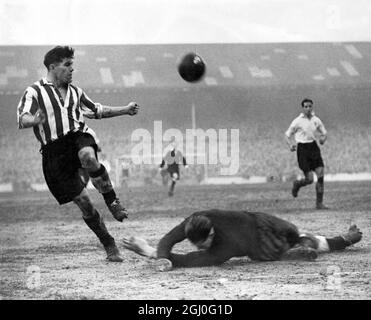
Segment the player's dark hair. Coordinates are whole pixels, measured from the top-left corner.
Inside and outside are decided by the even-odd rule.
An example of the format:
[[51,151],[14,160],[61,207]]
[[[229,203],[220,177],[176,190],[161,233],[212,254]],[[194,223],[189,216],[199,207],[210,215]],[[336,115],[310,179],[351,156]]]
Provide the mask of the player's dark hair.
[[193,243],[195,243],[206,240],[209,234],[212,227],[213,227],[211,221],[206,217],[202,215],[193,215],[189,220],[186,225],[185,228],[185,233],[187,238]]
[[61,61],[65,58],[74,58],[74,50],[72,47],[66,46],[56,46],[45,54],[44,59],[44,64],[48,71],[51,64],[56,63],[63,62]]
[[302,100],[301,105],[303,107],[304,107],[304,103],[307,103],[308,102],[312,104],[313,106],[313,101],[311,99],[307,98],[306,98]]

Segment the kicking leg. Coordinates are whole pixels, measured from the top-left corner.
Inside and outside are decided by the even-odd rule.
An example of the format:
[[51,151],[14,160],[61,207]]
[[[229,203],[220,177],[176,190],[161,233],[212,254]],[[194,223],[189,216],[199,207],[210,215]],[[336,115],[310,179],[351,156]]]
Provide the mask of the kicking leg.
[[83,219],[88,226],[96,235],[104,247],[107,254],[107,260],[113,262],[123,262],[118,249],[116,246],[114,238],[110,235],[104,223],[103,219],[98,212],[94,207],[89,197],[86,189],[83,189],[80,195],[74,198],[74,203],[79,207],[82,212]]
[[305,177],[305,178],[300,180],[296,180],[293,182],[292,195],[296,198],[301,187],[308,185],[313,183],[313,172],[311,171],[304,173]]
[[121,204],[118,199],[114,190],[106,168],[97,160],[93,147],[88,146],[79,150],[78,155],[81,162],[83,168],[87,170],[92,182],[94,186],[103,196],[107,206],[115,219],[121,222],[128,217],[127,211]]

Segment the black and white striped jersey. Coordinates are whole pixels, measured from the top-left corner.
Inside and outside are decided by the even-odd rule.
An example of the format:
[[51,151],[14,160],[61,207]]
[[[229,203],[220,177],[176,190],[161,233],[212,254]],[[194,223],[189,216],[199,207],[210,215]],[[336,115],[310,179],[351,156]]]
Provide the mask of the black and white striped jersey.
[[85,93],[81,88],[71,84],[68,85],[65,101],[56,87],[44,77],[27,88],[19,102],[17,112],[18,128],[22,128],[21,118],[25,113],[35,114],[38,109],[44,112],[46,119],[44,123],[33,127],[34,133],[37,139],[44,145],[56,140],[70,132],[77,131],[87,132],[91,131],[85,122],[84,117],[84,112],[93,112],[97,119],[102,118],[102,105],[98,103],[94,103]]

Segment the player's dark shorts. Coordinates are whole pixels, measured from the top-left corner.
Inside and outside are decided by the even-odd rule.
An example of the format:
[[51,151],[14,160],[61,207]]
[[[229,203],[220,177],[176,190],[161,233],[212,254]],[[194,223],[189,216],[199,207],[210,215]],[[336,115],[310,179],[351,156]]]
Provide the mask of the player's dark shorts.
[[180,180],[180,174],[179,165],[172,165],[168,166],[167,170],[171,178],[175,178],[174,177],[176,174],[176,179],[179,180]]
[[324,167],[324,164],[321,155],[320,149],[315,141],[311,142],[313,143],[299,143],[297,147],[297,158],[299,167],[304,173],[315,170],[316,168],[320,167]]
[[84,147],[91,146],[95,149],[96,157],[98,148],[94,139],[90,134],[78,131],[76,132],[70,133],[42,147],[41,151],[42,155],[42,164],[44,176],[49,189],[60,205],[62,204],[68,203],[81,193],[85,186],[85,184],[80,175],[79,170],[82,166],[78,156],[78,151]]

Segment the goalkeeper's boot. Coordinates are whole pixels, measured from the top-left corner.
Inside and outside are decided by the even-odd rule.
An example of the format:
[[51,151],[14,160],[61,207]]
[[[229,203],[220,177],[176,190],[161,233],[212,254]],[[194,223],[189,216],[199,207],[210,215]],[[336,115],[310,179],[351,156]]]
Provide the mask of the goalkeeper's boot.
[[125,219],[128,218],[128,212],[121,204],[119,200],[120,199],[115,199],[108,207],[114,218],[120,222],[121,222]]
[[346,241],[348,245],[352,245],[359,242],[362,238],[362,233],[359,228],[355,225],[351,225],[349,229],[347,234],[341,236]]

